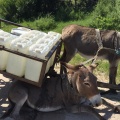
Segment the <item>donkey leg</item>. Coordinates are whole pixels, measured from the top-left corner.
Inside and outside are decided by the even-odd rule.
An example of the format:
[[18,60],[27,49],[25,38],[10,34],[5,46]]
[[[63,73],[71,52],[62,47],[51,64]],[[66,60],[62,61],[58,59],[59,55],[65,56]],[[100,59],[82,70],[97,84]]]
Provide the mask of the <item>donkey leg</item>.
[[[110,61],[109,59],[109,84],[117,85],[116,84],[116,78],[118,65],[118,61],[116,60],[112,61],[114,60]],[[108,94],[108,93],[117,94],[116,89],[113,89],[109,88],[111,89],[105,92],[102,92],[101,95]]]
[[14,118],[15,119],[19,119],[20,118],[19,114],[22,107],[26,101],[28,97],[28,95],[26,93],[25,96],[21,98],[18,102],[16,102],[15,106],[12,112],[11,113],[10,117]]
[[[75,55],[77,51],[76,49],[72,48],[71,47],[73,46],[68,46],[64,48],[64,51],[62,56],[60,60],[60,61],[65,62],[67,62],[68,63]],[[64,71],[66,74],[67,71],[65,67],[61,66],[60,67],[60,73],[62,74]]]
[[107,120],[99,114],[98,113],[93,107],[85,105],[83,105],[83,107],[82,105],[80,109],[82,113],[83,112],[87,112],[93,114],[97,119],[102,120]]
[[[109,61],[110,66],[109,67],[109,83],[112,84],[116,85],[116,78],[118,65],[118,61],[117,60],[113,62]],[[117,93],[115,89],[110,89],[110,91],[108,92],[115,94]]]
[[78,105],[80,106],[75,105],[71,107],[68,109],[68,112],[77,113],[83,112],[87,112],[92,114],[94,116],[99,120],[107,120],[99,114],[97,112],[93,107],[86,105]]

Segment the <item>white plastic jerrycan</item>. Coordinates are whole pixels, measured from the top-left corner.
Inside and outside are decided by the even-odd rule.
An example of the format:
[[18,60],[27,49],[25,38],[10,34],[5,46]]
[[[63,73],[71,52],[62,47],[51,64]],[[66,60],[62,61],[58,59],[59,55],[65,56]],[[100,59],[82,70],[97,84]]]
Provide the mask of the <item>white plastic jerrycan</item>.
[[23,27],[17,27],[19,28],[15,28],[11,29],[11,33],[15,35],[19,36],[23,34],[25,34],[30,31],[31,31],[31,29]]
[[[54,38],[56,37],[46,34],[48,35],[46,35],[41,39],[40,39],[35,43],[38,44],[42,44],[42,43],[47,45],[48,47],[49,45],[49,52],[54,46]],[[49,66],[47,66],[48,68],[52,66],[53,64],[54,59],[55,55],[55,51],[54,53],[51,57],[48,62]]]
[[[42,65],[43,63],[42,62],[29,59],[27,59],[26,67],[25,72],[25,78],[35,82],[38,82],[40,77]],[[37,57],[43,59],[45,59],[45,57],[49,51],[49,47],[45,44],[36,44],[32,45],[29,49],[29,55]],[[47,72],[49,68],[47,68],[45,74]],[[48,64],[47,65],[48,67]]]
[[[1,30],[0,31],[0,45],[2,45],[6,48],[10,48],[10,44],[12,40],[16,38],[16,36],[9,33],[5,32]],[[8,57],[9,52],[4,51],[0,51],[0,70],[5,70],[6,68]]]
[[[54,45],[60,40],[61,36],[61,34],[56,32],[50,31],[49,30],[48,35],[49,35],[53,37],[54,37],[53,42],[54,44],[52,45]],[[55,51],[52,56],[51,59],[51,67],[53,64],[55,59],[56,51]]]
[[[6,71],[10,73],[18,76],[21,77],[24,75],[25,71],[26,60],[27,58],[14,54],[10,53],[8,57],[8,61]],[[11,45],[11,49],[15,51],[22,52],[20,53],[28,54],[28,49],[30,45],[31,47],[32,43],[32,42],[28,40],[19,38],[17,39],[13,41],[12,41]]]
[[46,34],[47,33],[40,31],[36,30],[32,30],[27,33],[20,36],[20,37],[25,39],[30,40],[34,43],[39,39],[44,37]]
[[49,30],[48,35],[53,36],[54,36],[54,40],[53,38],[54,42],[55,45],[57,41],[60,40],[61,36],[61,34],[56,32],[50,31]]

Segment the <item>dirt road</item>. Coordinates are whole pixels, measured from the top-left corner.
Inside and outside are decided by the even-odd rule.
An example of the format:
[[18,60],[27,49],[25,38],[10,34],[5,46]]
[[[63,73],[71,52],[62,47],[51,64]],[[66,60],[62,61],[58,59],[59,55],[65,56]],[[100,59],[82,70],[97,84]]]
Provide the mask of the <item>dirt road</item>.
[[[76,114],[73,115],[73,114],[66,113],[62,111],[53,112],[49,113],[43,113],[37,112],[31,109],[24,109],[21,111],[21,115],[25,117],[23,118],[26,120],[48,120],[48,117],[51,120],[74,120],[72,119],[77,120],[94,120],[97,119],[90,114],[86,113]],[[10,106],[9,103],[8,98],[7,100],[7,95],[10,87],[12,83],[13,82],[9,79],[0,74],[0,116],[2,116],[4,112],[4,111],[8,110],[9,106]],[[112,110],[108,107],[104,105],[100,105],[102,106],[96,108],[97,111],[108,120],[120,120],[120,114],[114,114]],[[118,95],[108,95],[104,96],[105,99],[110,102],[114,104],[115,105],[120,104],[120,92],[118,92]]]

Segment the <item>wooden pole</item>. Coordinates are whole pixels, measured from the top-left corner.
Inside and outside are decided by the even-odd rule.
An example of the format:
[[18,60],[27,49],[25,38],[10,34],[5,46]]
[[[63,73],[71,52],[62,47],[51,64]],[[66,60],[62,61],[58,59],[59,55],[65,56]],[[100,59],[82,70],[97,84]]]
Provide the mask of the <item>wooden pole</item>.
[[98,87],[107,88],[118,90],[120,90],[120,85],[115,85],[106,83],[100,82],[98,80],[97,85],[98,83]]

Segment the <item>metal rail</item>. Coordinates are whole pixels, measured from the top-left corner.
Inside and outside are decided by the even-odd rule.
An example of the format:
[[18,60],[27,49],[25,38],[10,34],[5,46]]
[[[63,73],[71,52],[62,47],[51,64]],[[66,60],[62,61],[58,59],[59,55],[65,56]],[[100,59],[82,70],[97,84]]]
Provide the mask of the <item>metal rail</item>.
[[[13,79],[21,80],[22,81],[32,84],[36,86],[41,87],[42,83],[46,77],[45,71],[46,69],[47,63],[53,54],[54,52],[55,54],[55,59],[53,65],[50,69],[54,69],[55,62],[57,61],[57,57],[59,53],[60,55],[61,47],[61,40],[60,38],[58,42],[57,40],[57,42],[48,53],[45,57],[45,59],[42,59],[28,55],[25,54],[20,52],[16,51],[6,48],[2,45],[0,45],[0,51],[3,51],[1,50],[8,52],[24,57],[37,61],[41,62],[43,63],[41,68],[41,72],[39,77],[39,81],[37,82],[32,81],[27,79],[23,76],[24,77],[21,77],[8,73],[4,70],[5,71],[1,70],[0,69],[0,73],[2,73],[2,74],[7,76]],[[32,30],[31,28],[23,26],[19,24],[6,20],[0,18],[0,28],[1,26],[1,22],[3,22],[13,25],[20,27],[23,27],[28,28]],[[55,52],[56,50],[56,54]]]
[[0,45],[0,50],[6,51],[20,56],[28,58],[34,60],[42,62],[47,62],[50,58],[57,48],[61,41],[60,39],[55,45],[49,52],[45,57],[45,59],[42,59],[28,55],[20,52],[16,51],[6,48],[2,45]]
[[19,24],[13,22],[0,18],[0,29],[1,27],[1,22],[7,23],[13,25],[20,27],[23,27],[33,30],[33,29]]

